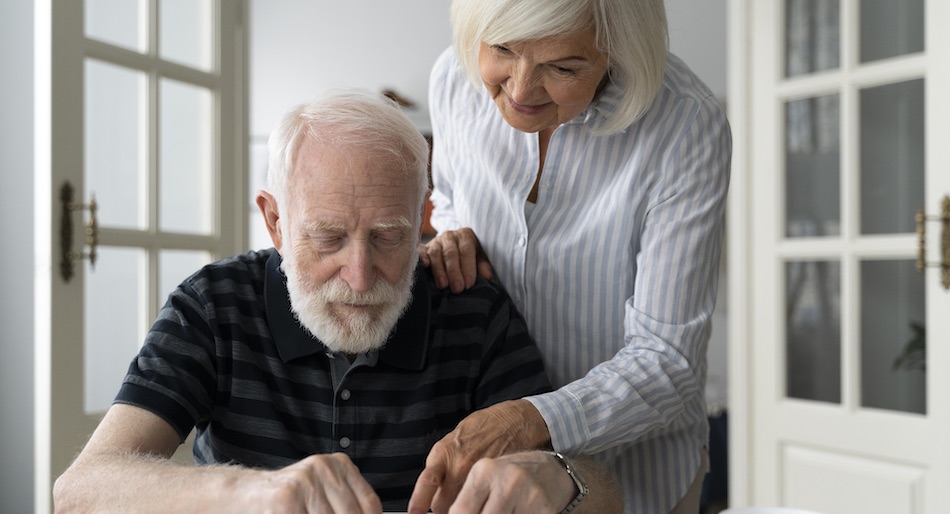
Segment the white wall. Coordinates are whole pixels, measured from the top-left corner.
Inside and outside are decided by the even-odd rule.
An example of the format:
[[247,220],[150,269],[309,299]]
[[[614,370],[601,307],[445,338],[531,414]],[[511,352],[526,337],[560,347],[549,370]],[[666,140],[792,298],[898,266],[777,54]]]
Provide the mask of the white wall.
[[726,78],[727,74],[726,63],[726,38],[727,0],[666,0],[671,51],[684,60],[691,68],[710,88],[720,101],[727,98]]
[[426,104],[428,72],[437,57],[451,43],[448,19],[448,1],[418,0],[369,0],[335,2],[306,0],[250,0],[251,132],[253,136],[266,136],[284,111],[296,104],[308,100],[321,90],[333,87],[355,86],[378,90],[393,88],[420,105]]
[[[295,104],[306,100],[323,89],[341,86],[355,86],[373,89],[393,88],[421,105],[425,111],[429,68],[441,51],[450,44],[451,34],[448,19],[449,2],[426,0],[362,0],[358,2],[316,2],[312,0],[250,0],[250,88],[251,134],[255,137],[265,137],[283,112]],[[726,97],[726,0],[666,0],[672,51],[685,60],[721,99]]]
[[33,42],[33,2],[29,0],[3,0],[0,4],[0,88],[0,239],[3,243],[3,255],[0,267],[0,282],[3,286],[0,311],[0,513],[28,513],[33,511],[33,268],[34,241],[33,236]]

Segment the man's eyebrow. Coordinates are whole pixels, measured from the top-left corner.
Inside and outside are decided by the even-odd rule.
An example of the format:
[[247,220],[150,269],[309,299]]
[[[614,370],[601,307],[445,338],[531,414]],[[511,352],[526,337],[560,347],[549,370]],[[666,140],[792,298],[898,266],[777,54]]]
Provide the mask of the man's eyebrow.
[[[372,227],[372,231],[379,232],[394,230],[411,230],[412,226],[410,221],[404,217],[400,217],[382,221]],[[346,232],[346,228],[341,224],[321,220],[305,223],[304,228],[309,231]]]
[[305,230],[312,231],[344,232],[345,232],[345,228],[342,224],[334,223],[320,220],[322,221],[315,221],[306,223],[303,225]]
[[377,232],[382,232],[392,230],[411,230],[412,226],[408,219],[404,217],[400,217],[389,220],[386,220],[374,225],[373,230]]

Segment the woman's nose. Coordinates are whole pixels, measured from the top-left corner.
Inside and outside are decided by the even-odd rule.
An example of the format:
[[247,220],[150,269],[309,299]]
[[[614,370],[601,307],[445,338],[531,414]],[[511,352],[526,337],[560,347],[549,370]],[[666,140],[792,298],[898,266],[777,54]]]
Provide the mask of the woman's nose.
[[532,100],[532,94],[536,84],[536,78],[534,72],[528,67],[523,65],[519,65],[514,67],[508,81],[508,93],[512,100],[519,103],[526,103]]

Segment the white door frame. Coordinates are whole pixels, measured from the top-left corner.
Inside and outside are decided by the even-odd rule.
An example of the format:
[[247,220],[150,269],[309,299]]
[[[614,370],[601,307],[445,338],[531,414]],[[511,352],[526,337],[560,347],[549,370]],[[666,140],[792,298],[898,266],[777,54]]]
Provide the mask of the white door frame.
[[[757,181],[767,180],[768,166],[757,164],[753,170],[753,154],[765,145],[777,153],[781,143],[753,138],[753,117],[762,115],[762,100],[755,101],[754,74],[777,74],[774,60],[754,62],[753,55],[755,27],[773,25],[772,20],[754,18],[759,0],[728,0],[729,115],[735,141],[728,218],[729,339],[729,505],[739,506],[776,501],[777,484],[763,484],[757,475],[756,462],[775,458],[756,454],[757,427],[754,422],[755,412],[783,400],[785,404],[784,416],[813,415],[817,406],[754,394],[764,388],[771,392],[782,389],[773,382],[782,379],[770,370],[757,369],[764,351],[767,362],[779,358],[778,337],[764,337],[755,317],[763,312],[756,307],[763,297],[753,290],[762,280],[754,280],[752,271],[762,260],[775,259],[775,255],[757,255],[753,237],[769,237],[753,230],[754,220],[762,214],[755,211]],[[936,513],[947,505],[947,484],[936,484],[931,477],[950,477],[950,408],[946,400],[946,367],[950,361],[950,337],[950,294],[940,287],[939,269],[927,270],[928,365],[927,384],[927,415],[920,420],[860,409],[847,421],[847,434],[830,438],[835,446],[845,449],[869,444],[864,427],[889,427],[897,433],[927,434],[926,442],[897,437],[869,442],[889,447],[885,453],[913,462],[925,454],[933,455],[915,493],[920,498],[921,512]],[[938,21],[950,19],[950,3],[930,0],[926,6],[926,126],[929,142],[926,146],[926,208],[931,214],[938,210],[941,196],[950,192],[950,157],[945,144],[950,105],[945,86],[950,84],[950,65],[945,64],[950,34]],[[928,261],[938,261],[939,225],[928,224]],[[858,378],[852,374],[843,373],[844,402],[855,402]],[[775,419],[770,431],[774,432],[790,419]],[[815,428],[813,437],[827,439],[820,426]],[[826,414],[837,415],[842,406],[831,405]],[[775,292],[769,303],[781,302],[781,293]],[[842,358],[857,349],[844,346]],[[855,7],[851,0],[841,0],[850,9]],[[912,237],[898,237],[913,246]],[[908,482],[918,483],[915,476],[907,475]],[[904,256],[909,248],[894,251]],[[773,35],[782,27],[771,27]],[[941,365],[941,371],[933,370],[934,365]],[[935,53],[945,58],[941,64]]]
[[[83,66],[93,47],[108,53],[104,45],[85,39],[82,0],[35,0],[35,73],[34,180],[35,190],[34,403],[35,448],[34,453],[34,513],[43,514],[51,511],[51,492],[53,481],[70,463],[100,419],[100,414],[85,414],[83,396],[83,263],[78,261],[74,278],[66,282],[60,275],[60,219],[63,213],[58,194],[63,181],[69,180],[76,190],[75,202],[85,202],[83,195]],[[213,152],[214,195],[213,235],[203,243],[196,236],[178,238],[219,258],[247,248],[247,89],[245,0],[214,0],[214,25],[223,29],[214,31],[216,57],[214,145],[221,150]],[[82,250],[80,213],[72,218],[79,231],[72,238]],[[155,295],[147,293],[151,319],[157,309]],[[157,0],[143,2],[151,17],[157,12]],[[154,288],[156,280],[141,278]],[[162,245],[174,240],[166,235]]]

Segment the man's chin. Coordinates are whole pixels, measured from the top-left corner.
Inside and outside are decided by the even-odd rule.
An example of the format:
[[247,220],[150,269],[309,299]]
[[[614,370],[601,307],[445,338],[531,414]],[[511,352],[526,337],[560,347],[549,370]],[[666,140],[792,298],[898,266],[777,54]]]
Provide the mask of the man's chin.
[[321,319],[311,324],[303,325],[331,351],[350,354],[358,354],[381,349],[387,341],[395,323],[385,323],[379,319],[380,306],[360,307],[334,305]]

